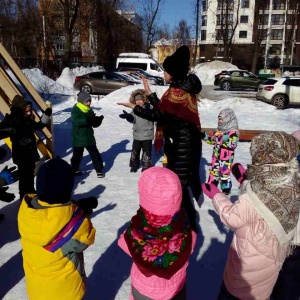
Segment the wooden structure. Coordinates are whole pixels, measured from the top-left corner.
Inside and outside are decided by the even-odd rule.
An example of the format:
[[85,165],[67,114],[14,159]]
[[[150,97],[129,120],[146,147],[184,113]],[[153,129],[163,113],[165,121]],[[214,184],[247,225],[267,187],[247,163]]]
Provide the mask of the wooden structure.
[[[22,72],[6,50],[0,42],[0,111],[4,117],[5,113],[10,113],[10,106],[14,96],[19,95],[24,96],[16,84],[9,75],[7,71],[8,69],[12,72],[19,83],[26,92],[26,99],[31,101],[34,103],[34,107],[42,111],[46,109],[48,106],[34,88],[27,78]],[[51,124],[43,129],[39,135],[36,132],[36,137],[38,149],[40,151],[44,158],[53,158],[53,148],[52,125],[52,118],[51,120]],[[41,120],[36,110],[32,110],[36,121]],[[11,143],[8,137],[5,141],[7,145],[11,148]]]

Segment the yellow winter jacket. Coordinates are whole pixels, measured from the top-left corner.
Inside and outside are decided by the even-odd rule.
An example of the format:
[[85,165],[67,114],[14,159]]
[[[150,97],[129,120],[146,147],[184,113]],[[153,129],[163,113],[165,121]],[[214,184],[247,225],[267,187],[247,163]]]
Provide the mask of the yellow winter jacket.
[[27,292],[30,300],[76,300],[82,299],[85,293],[85,277],[83,257],[83,251],[89,246],[94,243],[95,235],[95,231],[88,216],[84,216],[83,221],[73,236],[62,246],[54,252],[50,252],[43,247],[49,244],[58,234],[71,219],[77,205],[70,202],[61,205],[57,204],[53,205],[38,200],[36,194],[25,196],[21,204],[18,215],[18,225],[21,238],[23,261],[23,265],[25,273]]

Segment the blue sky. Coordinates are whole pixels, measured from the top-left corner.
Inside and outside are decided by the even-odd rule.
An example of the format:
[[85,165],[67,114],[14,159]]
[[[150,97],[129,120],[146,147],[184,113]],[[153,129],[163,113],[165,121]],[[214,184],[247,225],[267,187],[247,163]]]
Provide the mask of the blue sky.
[[161,10],[161,21],[164,22],[168,23],[170,27],[171,31],[175,25],[176,27],[181,19],[185,19],[187,21],[188,25],[191,25],[195,23],[194,18],[194,9],[196,1],[190,0],[165,0],[164,4]]

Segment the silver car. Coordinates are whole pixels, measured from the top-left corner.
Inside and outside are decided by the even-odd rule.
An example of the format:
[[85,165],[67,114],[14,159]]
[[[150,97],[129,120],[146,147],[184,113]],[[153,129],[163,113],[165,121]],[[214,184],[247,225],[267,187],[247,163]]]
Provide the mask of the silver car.
[[273,104],[275,106],[280,109],[283,109],[290,105],[300,105],[300,76],[284,76],[279,78],[270,78],[266,80],[266,81],[259,85],[258,90],[256,94],[256,99]]
[[109,94],[109,93],[126,86],[137,84],[137,82],[132,80],[127,79],[120,75],[113,72],[107,72],[101,71],[103,72],[94,72],[90,73],[80,76],[76,76],[73,86],[75,90],[85,91],[90,94],[92,93],[105,94]]

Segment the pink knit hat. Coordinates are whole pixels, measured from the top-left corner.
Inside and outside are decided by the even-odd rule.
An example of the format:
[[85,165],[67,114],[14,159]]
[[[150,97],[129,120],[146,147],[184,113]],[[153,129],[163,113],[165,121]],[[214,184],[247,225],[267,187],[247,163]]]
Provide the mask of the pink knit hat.
[[138,186],[140,201],[140,206],[142,207],[151,213],[157,215],[172,215],[176,213],[180,208],[182,199],[182,193],[181,184],[178,177],[175,173],[168,169],[163,167],[157,167],[155,166],[143,171],[138,182]]

